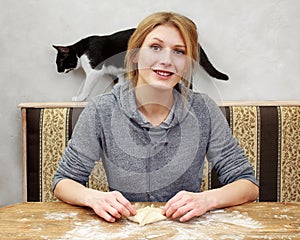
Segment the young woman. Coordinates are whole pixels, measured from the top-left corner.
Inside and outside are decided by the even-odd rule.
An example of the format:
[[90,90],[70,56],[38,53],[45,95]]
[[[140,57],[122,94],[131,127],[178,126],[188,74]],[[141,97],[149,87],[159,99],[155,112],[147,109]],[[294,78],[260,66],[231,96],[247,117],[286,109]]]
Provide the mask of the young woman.
[[[144,201],[151,202],[156,201],[167,202],[162,212],[169,218],[178,218],[183,222],[210,210],[239,204],[255,200],[259,193],[252,166],[232,135],[225,119],[218,107],[207,95],[193,92],[181,82],[189,83],[193,72],[193,63],[198,61],[198,42],[196,26],[191,20],[179,14],[166,12],[160,12],[149,16],[140,23],[130,40],[126,57],[127,81],[121,85],[116,85],[112,92],[98,96],[91,100],[80,116],[56,173],[53,185],[55,195],[61,200],[71,204],[91,207],[98,215],[107,221],[112,222],[123,216],[135,215],[136,211],[131,202]],[[103,162],[111,192],[102,192],[84,187],[94,166],[100,158]],[[224,186],[220,188],[202,192],[200,190],[205,155],[212,164]]]

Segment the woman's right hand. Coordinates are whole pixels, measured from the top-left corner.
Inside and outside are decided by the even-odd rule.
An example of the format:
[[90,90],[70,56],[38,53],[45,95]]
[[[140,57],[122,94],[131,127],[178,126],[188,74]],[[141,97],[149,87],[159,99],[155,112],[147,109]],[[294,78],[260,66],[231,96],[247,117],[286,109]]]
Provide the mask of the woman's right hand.
[[87,205],[93,209],[96,214],[105,220],[109,222],[115,222],[117,218],[118,219],[122,217],[127,217],[131,215],[135,215],[136,211],[132,204],[119,192],[118,191],[106,192],[102,192],[92,189],[88,189],[89,193],[89,196],[87,200]]
[[135,215],[136,211],[132,204],[118,191],[106,192],[102,192],[94,189],[88,188],[73,180],[69,179],[63,179],[58,182],[54,190],[54,193],[57,198],[67,203],[74,205],[82,206],[86,206],[92,208],[96,214],[104,219],[109,222],[114,222],[118,219],[122,217],[127,217],[131,215]]

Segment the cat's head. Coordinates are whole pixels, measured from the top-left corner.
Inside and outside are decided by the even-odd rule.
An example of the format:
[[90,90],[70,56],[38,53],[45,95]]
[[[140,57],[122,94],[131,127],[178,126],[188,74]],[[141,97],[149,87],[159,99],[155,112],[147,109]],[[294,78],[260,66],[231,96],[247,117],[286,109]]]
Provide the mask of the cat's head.
[[57,69],[58,72],[62,72],[66,73],[76,68],[78,63],[78,58],[76,54],[76,51],[69,46],[57,46],[53,45],[53,46],[57,51],[56,61]]

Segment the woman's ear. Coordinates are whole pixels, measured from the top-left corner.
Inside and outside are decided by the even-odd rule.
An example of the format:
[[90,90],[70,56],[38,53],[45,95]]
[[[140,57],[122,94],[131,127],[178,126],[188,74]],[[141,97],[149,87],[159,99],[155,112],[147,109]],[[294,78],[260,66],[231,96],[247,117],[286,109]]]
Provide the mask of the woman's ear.
[[138,63],[139,55],[139,49],[137,48],[131,53],[133,53],[132,56],[132,62],[136,64]]
[[134,63],[138,63],[138,53],[137,53],[133,56],[132,61]]

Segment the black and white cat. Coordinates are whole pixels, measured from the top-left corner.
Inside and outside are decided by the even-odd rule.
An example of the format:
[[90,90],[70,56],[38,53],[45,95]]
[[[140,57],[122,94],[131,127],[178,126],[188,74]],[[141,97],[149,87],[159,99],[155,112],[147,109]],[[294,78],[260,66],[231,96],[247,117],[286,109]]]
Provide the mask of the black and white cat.
[[[98,80],[108,75],[113,77],[113,79],[122,79],[122,75],[124,74],[124,58],[126,53],[128,41],[135,29],[130,29],[126,30],[123,30],[110,35],[96,36],[90,36],[79,41],[72,45],[66,46],[60,46],[52,45],[57,50],[56,63],[58,72],[63,73],[61,72],[67,73],[72,70],[82,67],[86,74],[86,78],[83,86],[78,96],[72,98],[73,101],[82,101],[86,100]],[[220,72],[212,65],[202,47],[199,44],[200,56],[200,64],[209,75],[215,78],[223,80],[228,80],[228,76]]]

